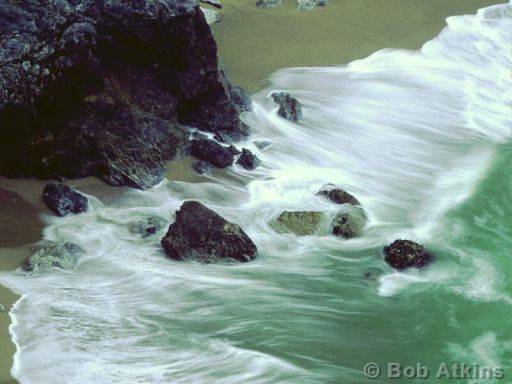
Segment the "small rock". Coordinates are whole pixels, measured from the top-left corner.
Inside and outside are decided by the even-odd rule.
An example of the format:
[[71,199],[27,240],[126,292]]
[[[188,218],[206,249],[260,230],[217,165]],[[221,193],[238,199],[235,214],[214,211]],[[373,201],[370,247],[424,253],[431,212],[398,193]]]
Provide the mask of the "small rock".
[[229,152],[236,156],[237,155],[241,154],[242,152],[235,147],[234,145],[230,145],[228,148]]
[[337,236],[344,237],[342,238],[348,239],[359,236],[361,234],[367,219],[367,218],[362,208],[357,207],[353,207],[345,211],[338,213],[333,220],[332,225],[332,233]]
[[198,158],[209,162],[215,166],[222,168],[224,168],[232,164],[234,160],[233,154],[229,150],[218,143],[212,140],[202,139],[194,139],[191,143],[192,154]]
[[77,191],[64,184],[51,182],[46,185],[43,191],[43,199],[50,209],[60,216],[65,216],[70,213],[78,213],[85,212],[88,207],[88,199]]
[[249,170],[253,170],[258,167],[261,163],[261,162],[257,156],[253,154],[250,150],[244,148],[242,149],[242,153],[241,155],[236,162],[236,163],[244,168],[244,169]]
[[257,249],[252,241],[238,225],[227,221],[215,212],[197,201],[186,201],[177,213],[175,222],[171,224],[167,233],[161,243],[168,257],[177,260],[193,260],[205,263],[217,262],[221,260],[247,262],[253,260],[257,254]]
[[4,307],[1,303],[0,305],[0,313],[5,313],[6,311],[5,305]]
[[299,101],[288,93],[278,92],[274,92],[271,96],[277,104],[279,104],[278,114],[288,120],[293,121],[299,121],[302,117],[302,107]]
[[269,141],[254,141],[254,143],[258,149],[263,150],[267,148],[273,144]]
[[269,224],[276,232],[283,233],[293,233],[297,235],[313,235],[317,233],[324,218],[323,213],[319,212],[305,211],[285,211],[280,214],[280,216],[273,222]]
[[23,263],[22,268],[25,272],[37,272],[49,270],[53,268],[70,269],[74,268],[76,266],[79,256],[84,253],[84,250],[74,243],[59,243],[50,241],[46,241],[37,245],[33,254]]
[[256,7],[258,7],[264,9],[269,9],[274,8],[280,5],[281,5],[282,1],[280,0],[257,0],[256,3]]
[[220,13],[212,9],[211,9],[200,7],[200,9],[203,13],[208,24],[211,25],[215,23],[217,23],[221,21],[221,17]]
[[409,240],[404,240],[398,239],[388,246],[384,247],[385,259],[386,262],[395,269],[402,270],[412,267],[419,268],[424,266],[433,261],[433,256],[424,249],[424,246]]
[[300,11],[309,11],[314,9],[319,6],[326,6],[328,2],[327,0],[297,0],[296,5],[296,9]]
[[146,238],[155,234],[162,229],[164,222],[163,220],[157,217],[147,217],[130,224],[129,224],[128,228],[129,232],[142,235],[143,238]]
[[360,205],[360,203],[354,196],[340,188],[334,188],[332,189],[324,189],[318,192],[317,195],[324,197],[336,204],[345,204]]
[[220,1],[218,0],[200,0],[201,2],[209,4],[217,8],[221,9],[222,7],[222,5]]
[[197,173],[202,174],[209,174],[212,172],[213,168],[212,164],[207,161],[202,160],[192,164],[192,167]]

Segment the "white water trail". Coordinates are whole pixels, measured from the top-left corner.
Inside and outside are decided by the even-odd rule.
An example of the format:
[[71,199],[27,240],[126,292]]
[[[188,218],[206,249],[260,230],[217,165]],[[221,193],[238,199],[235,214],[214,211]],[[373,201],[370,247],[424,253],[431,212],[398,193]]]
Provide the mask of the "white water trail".
[[[147,192],[132,191],[117,203],[106,206],[94,198],[90,212],[63,218],[48,218],[44,239],[75,242],[87,251],[75,270],[27,276],[19,272],[0,275],[0,281],[24,296],[13,308],[11,332],[18,348],[12,374],[23,384],[182,383],[323,383],[333,379],[333,363],[316,356],[308,358],[295,339],[329,345],[348,342],[314,330],[334,328],[335,321],[356,304],[345,298],[327,299],[342,307],[322,307],[323,295],[313,296],[319,305],[307,304],[300,298],[314,293],[303,282],[313,285],[332,278],[333,264],[343,264],[347,274],[361,272],[361,265],[373,265],[389,271],[375,251],[398,236],[428,242],[437,234],[439,218],[470,195],[492,160],[495,146],[510,139],[509,104],[511,93],[509,44],[512,25],[510,4],[482,9],[478,15],[450,17],[446,29],[416,52],[386,49],[345,66],[285,69],[273,74],[271,87],[254,96],[254,111],[244,117],[255,133],[245,145],[261,158],[263,166],[250,173],[236,166],[232,171],[250,179],[246,185],[227,178],[201,183],[165,182]],[[185,199],[198,199],[231,221],[240,224],[258,246],[260,254],[256,262],[235,266],[171,262],[165,259],[158,242],[163,233],[144,241],[127,232],[127,224],[142,217],[157,216],[171,223],[173,213]],[[332,214],[338,208],[314,195],[326,182],[338,185],[358,197],[370,219],[364,237],[347,241],[329,235],[298,237],[273,233],[267,223],[285,209],[319,210]],[[394,295],[409,284],[440,281],[435,269],[425,274],[388,273],[381,278],[378,290],[384,296]],[[295,124],[276,116],[277,107],[268,96],[274,90],[288,91],[303,103],[304,120]],[[266,140],[272,144],[267,149],[258,149],[252,140]],[[293,322],[296,318],[311,329],[306,334]],[[317,314],[327,323],[318,325],[312,314]],[[337,367],[337,374],[357,367]],[[302,368],[306,362],[314,368]]]

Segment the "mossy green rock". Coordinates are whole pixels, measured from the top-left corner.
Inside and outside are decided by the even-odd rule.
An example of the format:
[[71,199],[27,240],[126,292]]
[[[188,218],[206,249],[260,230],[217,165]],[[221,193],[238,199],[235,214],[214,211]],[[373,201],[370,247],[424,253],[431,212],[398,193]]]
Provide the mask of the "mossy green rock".
[[269,225],[277,232],[282,233],[293,233],[297,235],[313,235],[317,233],[325,216],[322,212],[306,211],[285,211],[273,222]]

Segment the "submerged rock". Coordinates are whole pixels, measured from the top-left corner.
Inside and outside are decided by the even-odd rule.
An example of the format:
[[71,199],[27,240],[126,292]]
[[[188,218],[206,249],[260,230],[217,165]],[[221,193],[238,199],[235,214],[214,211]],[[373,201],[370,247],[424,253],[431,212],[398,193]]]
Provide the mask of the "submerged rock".
[[258,167],[261,163],[261,162],[257,156],[253,154],[250,150],[244,148],[243,147],[241,156],[238,159],[236,163],[244,168],[244,169],[249,170],[253,170]]
[[165,221],[157,217],[147,217],[132,223],[128,227],[129,232],[142,235],[143,239],[149,237],[155,234],[162,229]]
[[197,173],[202,174],[207,174],[211,173],[213,169],[213,165],[207,161],[201,160],[202,161],[194,162],[192,165],[192,167]]
[[220,13],[212,9],[205,8],[201,7],[200,9],[203,13],[207,22],[209,25],[220,22],[221,21],[221,17]]
[[59,243],[50,241],[46,241],[37,245],[33,254],[29,256],[22,266],[22,270],[29,272],[37,272],[49,270],[53,268],[70,269],[74,268],[78,261],[79,256],[84,253],[84,250],[74,243]]
[[273,144],[269,141],[254,141],[254,143],[258,149],[263,150],[271,146]]
[[218,0],[199,0],[203,3],[206,3],[211,5],[217,8],[221,9],[222,7],[222,5],[220,1]]
[[43,199],[50,209],[60,216],[65,216],[70,213],[78,213],[85,212],[88,207],[88,198],[66,185],[61,183],[55,183],[51,182],[46,185],[43,191]]
[[302,107],[299,101],[288,93],[278,92],[274,92],[271,96],[277,104],[279,104],[278,114],[284,118],[291,121],[299,121],[302,117]]
[[112,184],[147,189],[165,178],[165,161],[182,156],[187,149],[188,135],[187,126],[214,133],[220,132],[235,139],[245,138],[250,130],[239,118],[239,114],[247,107],[239,88],[233,86],[224,70],[219,66],[216,43],[196,0],[146,0],[132,1],[114,0],[80,1],[62,0],[56,1],[25,0],[0,2],[0,174],[14,177],[73,178],[95,175]]
[[270,223],[270,225],[276,232],[283,233],[293,233],[297,235],[313,235],[318,233],[325,215],[321,212],[305,211],[285,211],[280,214],[276,220]]
[[300,11],[309,11],[314,9],[319,6],[326,6],[328,2],[327,0],[297,0],[296,5],[296,9]]
[[206,263],[224,260],[245,262],[253,260],[257,254],[257,248],[252,241],[238,225],[227,221],[212,210],[196,201],[186,201],[177,213],[175,222],[171,224],[167,233],[161,243],[168,257],[178,260],[193,260]]
[[212,140],[204,139],[196,139],[191,142],[192,155],[202,160],[208,161],[215,166],[222,168],[229,166],[233,163],[234,159],[233,155],[227,148],[216,142]]
[[328,199],[332,202],[336,204],[345,204],[360,205],[360,202],[354,196],[340,188],[333,188],[331,189],[324,189],[318,192],[317,195],[324,197]]
[[412,267],[419,268],[424,266],[433,261],[433,256],[424,249],[424,246],[409,240],[404,240],[398,239],[388,246],[384,247],[385,261],[395,269],[402,270]]
[[258,7],[264,9],[269,9],[274,8],[280,5],[281,5],[282,1],[280,0],[257,0],[256,3],[256,7]]
[[332,225],[332,233],[337,236],[344,237],[342,238],[349,239],[361,235],[363,229],[366,223],[367,218],[362,208],[357,207],[353,207],[342,212],[338,213],[333,220]]

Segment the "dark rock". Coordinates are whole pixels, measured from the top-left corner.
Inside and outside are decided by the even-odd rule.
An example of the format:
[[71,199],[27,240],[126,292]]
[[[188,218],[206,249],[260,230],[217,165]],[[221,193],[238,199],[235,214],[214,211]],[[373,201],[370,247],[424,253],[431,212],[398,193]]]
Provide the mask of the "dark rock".
[[357,207],[353,207],[336,215],[332,223],[332,232],[334,235],[342,237],[348,239],[361,235],[363,229],[366,223],[367,219],[362,208]]
[[324,197],[337,204],[345,204],[360,205],[360,203],[354,196],[340,188],[334,188],[332,189],[324,189],[318,192],[317,195]]
[[282,1],[280,0],[257,0],[256,2],[256,6],[263,9],[269,9],[274,8],[280,5],[281,5]]
[[433,261],[433,256],[424,249],[424,246],[409,240],[404,240],[398,239],[388,246],[384,247],[385,259],[386,262],[395,269],[402,270],[412,267],[419,268],[424,266]]
[[134,1],[112,0],[62,0],[49,2],[41,0],[4,0],[0,5],[0,173],[11,177],[30,176],[41,178],[72,178],[96,175],[111,184],[142,188],[152,187],[165,176],[165,161],[183,155],[187,150],[188,134],[185,125],[214,133],[221,132],[236,140],[245,137],[250,131],[237,117],[246,107],[238,89],[231,84],[224,70],[218,66],[216,44],[198,4],[192,0],[146,0]]
[[302,117],[302,108],[300,102],[289,94],[281,92],[274,92],[271,96],[277,104],[279,104],[278,114],[288,120],[293,121],[299,121]]
[[194,140],[191,142],[192,154],[198,158],[209,162],[215,166],[222,168],[224,168],[232,164],[234,160],[233,154],[229,150],[218,143],[212,140],[198,139],[200,140]]
[[36,246],[33,250],[34,253],[22,264],[22,270],[26,272],[39,272],[49,270],[53,268],[70,269],[74,268],[76,266],[79,256],[84,253],[84,250],[74,243],[60,243],[49,241],[44,241]]
[[178,260],[193,260],[205,263],[227,260],[234,260],[244,262],[250,261],[256,257],[257,249],[253,242],[238,225],[229,222],[213,211],[196,201],[186,201],[176,214],[176,221],[171,224],[167,233],[161,242],[166,253],[170,258]]
[[195,162],[192,164],[192,168],[197,172],[200,174],[208,174],[212,172],[213,168],[212,164],[207,161],[201,160],[202,161]]
[[322,222],[324,218],[324,214],[320,212],[304,211],[283,211],[276,220],[270,223],[270,225],[276,232],[283,233],[293,233],[297,235],[313,235],[318,233]]
[[296,9],[300,11],[309,11],[314,9],[319,6],[326,6],[328,2],[327,0],[297,0],[296,5]]
[[221,9],[222,7],[221,2],[218,0],[200,0],[201,2],[209,4],[217,8]]
[[43,199],[47,206],[59,216],[65,216],[70,213],[78,213],[85,212],[88,207],[88,199],[83,195],[66,185],[61,183],[47,183],[43,191]]
[[236,162],[237,164],[241,166],[245,169],[248,170],[252,170],[258,167],[261,163],[261,162],[257,156],[253,154],[250,150],[244,148],[242,149],[242,153],[241,155]]
[[234,146],[235,145],[230,145],[228,148],[228,149],[230,152],[231,153],[235,156],[240,154],[243,153]]
[[163,220],[157,217],[148,217],[129,224],[128,229],[131,233],[138,234],[142,235],[143,238],[147,238],[155,234],[163,228],[164,222]]

